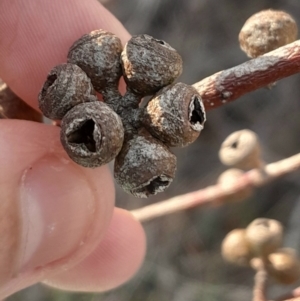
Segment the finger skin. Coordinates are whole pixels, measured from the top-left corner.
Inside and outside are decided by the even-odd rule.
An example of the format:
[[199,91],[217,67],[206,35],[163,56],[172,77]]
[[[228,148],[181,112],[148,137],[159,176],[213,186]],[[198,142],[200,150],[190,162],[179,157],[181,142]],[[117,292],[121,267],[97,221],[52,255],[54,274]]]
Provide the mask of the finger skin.
[[15,93],[33,107],[37,109],[37,96],[49,71],[55,66],[66,61],[68,50],[73,43],[84,34],[88,33],[93,30],[102,28],[114,33],[121,38],[124,44],[130,37],[128,33],[116,18],[111,15],[97,0],[50,0],[17,0],[13,1],[9,0],[0,0],[0,76],[10,87]]
[[58,274],[51,278],[47,279],[44,283],[62,289],[76,291],[87,291],[102,292],[116,287],[122,284],[133,276],[141,265],[144,258],[146,249],[145,236],[142,226],[138,224],[131,214],[127,211],[116,208],[109,228],[104,238],[93,252],[84,260],[73,268],[65,272]]
[[[11,256],[9,261],[17,264],[8,265],[7,270],[12,272],[10,278],[0,285],[0,299],[5,297],[21,289],[67,270],[79,263],[84,262],[79,268],[75,268],[61,278],[55,279],[55,285],[62,288],[78,290],[79,286],[73,285],[83,274],[90,275],[90,281],[82,282],[80,290],[87,291],[111,288],[124,282],[136,272],[142,262],[145,252],[145,237],[141,225],[128,213],[121,210],[117,210],[112,222],[110,222],[114,201],[113,185],[109,171],[106,167],[92,170],[80,167],[68,159],[60,144],[57,133],[59,129],[55,127],[26,121],[0,120],[0,166],[0,205],[9,200],[10,208],[0,207],[6,212],[12,212],[17,213],[18,227],[10,226],[5,227],[6,232],[11,235],[5,235],[6,242],[2,240],[2,244],[10,247],[4,255]],[[43,227],[51,230],[49,239],[52,239],[52,245],[42,239],[42,243],[47,245],[46,251],[43,245],[39,246],[38,253],[33,253],[33,260],[26,260],[26,264],[20,264],[26,250],[20,242],[28,240],[28,233],[20,227],[24,222],[28,210],[24,207],[23,198],[20,192],[24,177],[30,171],[38,170],[36,162],[51,162],[50,165],[54,166],[52,156],[58,157],[79,179],[74,188],[67,178],[58,182],[66,181],[70,189],[61,191],[59,185],[66,185],[57,182],[53,188],[48,175],[39,174],[42,179],[45,175],[48,182],[42,182],[45,187],[38,188],[47,195],[41,194],[40,202],[43,207],[44,199],[50,196],[50,200],[46,205],[46,210],[52,212],[53,216],[50,224]],[[79,234],[81,230],[83,237],[79,237],[77,247],[71,247],[71,251],[61,258],[60,257],[43,265],[36,265],[37,258],[55,258],[57,252],[70,240],[73,233]],[[87,214],[88,226],[82,231],[79,227],[79,220],[83,214]],[[87,187],[77,187],[81,182],[91,188],[91,197],[87,193],[81,196],[79,192]],[[92,215],[85,209],[89,198],[93,198]],[[30,223],[35,224],[39,214],[30,217]],[[58,176],[63,167],[56,165],[55,170]],[[90,255],[96,248],[96,262]],[[57,215],[59,219],[55,224],[56,228],[51,229]],[[0,266],[4,261],[0,253]],[[15,244],[15,237],[19,237],[19,241]],[[72,208],[72,203],[77,204],[76,208]],[[53,201],[51,191],[55,192]],[[110,230],[105,233],[110,223]],[[25,206],[31,206],[28,201]],[[76,194],[72,192],[77,189]],[[1,234],[4,230],[0,228]],[[101,244],[104,235],[103,245]]]
[[[81,168],[70,161],[61,147],[58,136],[59,129],[55,127],[26,121],[0,120],[0,193],[1,215],[10,217],[13,213],[15,223],[0,223],[0,233],[5,231],[6,235],[1,237],[1,245],[7,246],[0,255],[0,272],[3,276],[3,265],[10,278],[6,278],[0,285],[0,299],[18,290],[43,279],[47,276],[72,266],[84,258],[97,246],[109,224],[114,204],[114,191],[110,173],[106,167],[93,170]],[[51,224],[44,224],[39,213],[30,217],[29,224],[38,224],[47,230],[54,221],[55,227],[51,233],[54,247],[46,254],[43,245],[49,243],[42,239],[36,249],[41,251],[32,254],[33,259],[38,256],[42,262],[44,256],[46,261],[43,266],[24,266],[23,262],[24,256],[28,249],[26,245],[29,233],[21,228],[25,225],[25,220],[30,209],[30,202],[24,203],[21,188],[28,171],[34,171],[38,161],[51,162],[53,156],[64,161],[57,169],[57,174],[65,168],[76,174],[77,179],[76,184],[84,183],[82,189],[87,189],[90,203],[93,205],[91,214],[86,208],[86,200],[81,196],[77,199],[72,190],[66,191],[60,191],[59,183],[53,187],[49,184],[42,181],[44,187],[37,187],[42,191],[56,191],[56,197],[53,201],[53,206],[51,206],[51,196],[47,195],[41,197],[40,202],[41,207],[45,206],[52,216]],[[72,245],[70,249],[62,251],[68,256],[60,256],[60,246],[55,244],[56,241],[70,241],[72,233],[64,230],[65,227],[75,230],[75,243],[83,240],[85,244],[76,248]],[[73,201],[76,205],[78,212],[70,212]],[[84,220],[80,224],[84,231],[78,228],[78,221],[76,217]],[[66,178],[63,187],[68,186],[72,187],[72,183],[68,183]],[[66,223],[60,222],[64,212]],[[80,216],[80,214],[87,214],[87,218]],[[76,237],[78,230],[82,237]],[[83,222],[89,220],[87,227]],[[70,213],[75,218],[69,219]],[[39,174],[41,178],[48,175]],[[30,264],[30,258],[25,262]],[[34,187],[37,183],[31,183]],[[46,204],[44,199],[48,199]],[[60,219],[56,220],[57,215]]]

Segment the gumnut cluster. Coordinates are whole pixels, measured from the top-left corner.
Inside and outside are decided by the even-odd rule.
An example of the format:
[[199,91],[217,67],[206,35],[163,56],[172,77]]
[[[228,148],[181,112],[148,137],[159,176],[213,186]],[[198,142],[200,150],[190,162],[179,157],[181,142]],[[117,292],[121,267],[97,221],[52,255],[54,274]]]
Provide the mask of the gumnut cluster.
[[218,183],[224,193],[225,197],[224,201],[233,202],[243,200],[251,196],[253,192],[253,188],[251,187],[242,188],[232,193],[231,186],[247,171],[254,168],[262,168],[264,164],[261,158],[261,149],[258,137],[252,130],[244,129],[232,133],[222,142],[219,152],[219,158],[222,163],[229,168],[222,173],[218,178]]
[[[202,100],[196,89],[183,83],[173,83],[182,71],[182,60],[179,54],[167,43],[144,34],[131,37],[123,49],[120,39],[113,34],[102,30],[96,30],[83,36],[72,45],[67,56],[67,63],[55,67],[51,70],[39,95],[39,107],[47,118],[61,121],[61,142],[69,157],[81,166],[95,168],[114,160],[114,176],[124,190],[138,197],[144,197],[164,191],[170,184],[175,176],[176,166],[176,156],[170,151],[170,147],[182,147],[194,142],[203,128],[206,118],[205,111]],[[125,95],[120,94],[118,87],[122,75],[127,85]],[[142,99],[147,96],[152,96],[144,105]],[[104,101],[98,101],[97,92],[102,95]]]
[[231,263],[242,266],[250,266],[255,269],[259,265],[263,264],[269,275],[276,281],[282,284],[290,284],[295,282],[300,279],[300,262],[295,250],[288,248],[282,248],[283,234],[283,228],[280,222],[272,219],[262,218],[257,218],[244,229],[235,229],[228,233],[222,243],[221,251],[224,259]]

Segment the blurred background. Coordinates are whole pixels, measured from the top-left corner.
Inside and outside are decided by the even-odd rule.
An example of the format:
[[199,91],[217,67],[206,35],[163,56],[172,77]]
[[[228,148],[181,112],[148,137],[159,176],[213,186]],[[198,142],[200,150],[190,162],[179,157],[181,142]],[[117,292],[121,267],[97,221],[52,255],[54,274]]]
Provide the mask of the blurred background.
[[[249,269],[232,266],[224,262],[220,255],[220,247],[222,240],[229,231],[235,228],[247,226],[254,218],[261,217],[275,218],[285,225],[285,245],[300,250],[300,172],[296,172],[257,190],[251,198],[239,203],[220,206],[201,207],[159,218],[144,224],[148,242],[147,257],[140,271],[131,281],[121,287],[109,292],[100,294],[86,294],[63,292],[41,285],[34,286],[10,297],[7,301],[66,301],[70,300],[81,301],[208,301],[231,301],[252,300],[253,271]],[[238,38],[239,31],[248,17],[261,10],[269,8],[285,10],[289,13],[300,23],[300,0],[294,0],[149,0],[107,0],[101,2],[118,17],[131,34],[147,33],[159,39],[165,40],[181,54],[184,64],[184,71],[179,81],[192,84],[221,70],[235,66],[247,60],[246,55],[239,49]],[[186,148],[173,150],[178,157],[178,167],[176,179],[166,192],[146,200],[133,198],[117,187],[117,206],[128,209],[134,209],[178,195],[203,188],[214,183],[221,172],[225,170],[218,158],[218,151],[221,143],[231,132],[246,128],[253,130],[258,134],[262,145],[264,162],[272,162],[297,153],[300,149],[300,120],[299,116],[300,104],[300,74],[280,81],[272,90],[262,89],[251,93],[230,104],[208,112],[208,120],[200,137],[195,143]],[[288,291],[297,285],[290,286],[270,285],[270,298]]]

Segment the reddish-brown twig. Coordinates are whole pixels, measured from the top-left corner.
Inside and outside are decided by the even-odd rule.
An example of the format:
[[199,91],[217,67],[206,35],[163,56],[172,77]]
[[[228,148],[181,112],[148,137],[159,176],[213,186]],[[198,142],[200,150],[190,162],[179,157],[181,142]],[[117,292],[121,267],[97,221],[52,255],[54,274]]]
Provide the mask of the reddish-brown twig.
[[249,187],[259,187],[277,178],[300,168],[300,153],[290,157],[267,165],[260,169],[254,169],[247,172],[243,175],[235,182],[225,187],[220,184],[215,185],[196,191],[171,198],[171,199],[147,206],[131,211],[135,218],[142,222],[156,218],[165,215],[197,206],[210,203],[214,201],[221,201],[227,197],[233,195],[242,190]]
[[244,63],[229,69],[221,71],[198,82],[193,85],[198,91],[202,97],[207,110],[215,108],[227,103],[235,100],[245,94],[258,89],[269,85],[281,79],[300,72],[300,40],[297,41],[277,49],[262,56],[248,61]]

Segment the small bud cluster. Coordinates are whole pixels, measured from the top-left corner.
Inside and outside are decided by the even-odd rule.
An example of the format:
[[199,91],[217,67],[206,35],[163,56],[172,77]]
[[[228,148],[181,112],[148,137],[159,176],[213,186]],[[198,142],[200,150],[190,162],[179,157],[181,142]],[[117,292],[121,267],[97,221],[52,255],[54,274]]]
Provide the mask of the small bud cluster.
[[263,262],[269,275],[278,282],[284,284],[290,284],[295,282],[300,279],[300,262],[294,249],[282,248],[283,232],[283,228],[280,222],[272,219],[262,218],[258,218],[248,225],[246,229],[236,229],[229,232],[222,242],[222,248],[221,252],[224,259],[228,262],[242,266],[250,266],[254,268],[262,262]]
[[[259,141],[257,135],[252,131],[245,129],[238,131],[234,132],[227,137],[222,144],[219,151],[219,158],[222,163],[230,168],[221,174],[218,179],[218,183],[222,186],[222,190],[224,191],[234,183],[235,183],[237,179],[243,175],[245,171],[254,168],[261,168],[263,165],[261,158],[261,153]],[[252,187],[247,187],[246,189],[241,189],[233,194],[229,194],[225,201],[233,202],[234,201],[239,201],[247,198],[252,195]]]
[[[176,158],[169,148],[186,146],[195,141],[203,128],[206,118],[205,111],[202,100],[196,89],[183,83],[172,83],[182,73],[182,58],[169,44],[146,35],[132,36],[123,49],[119,38],[113,34],[102,30],[95,30],[76,41],[71,47],[68,54],[68,63],[57,66],[51,70],[39,95],[39,106],[46,117],[61,121],[61,142],[70,158],[80,165],[93,168],[98,167],[115,159],[114,174],[117,181],[126,191],[138,197],[145,197],[165,190],[173,180],[176,169]],[[122,96],[118,90],[118,85],[122,75],[127,85],[127,92]],[[153,95],[145,106],[141,106],[142,97]],[[101,93],[104,101],[99,101],[95,92]]]

